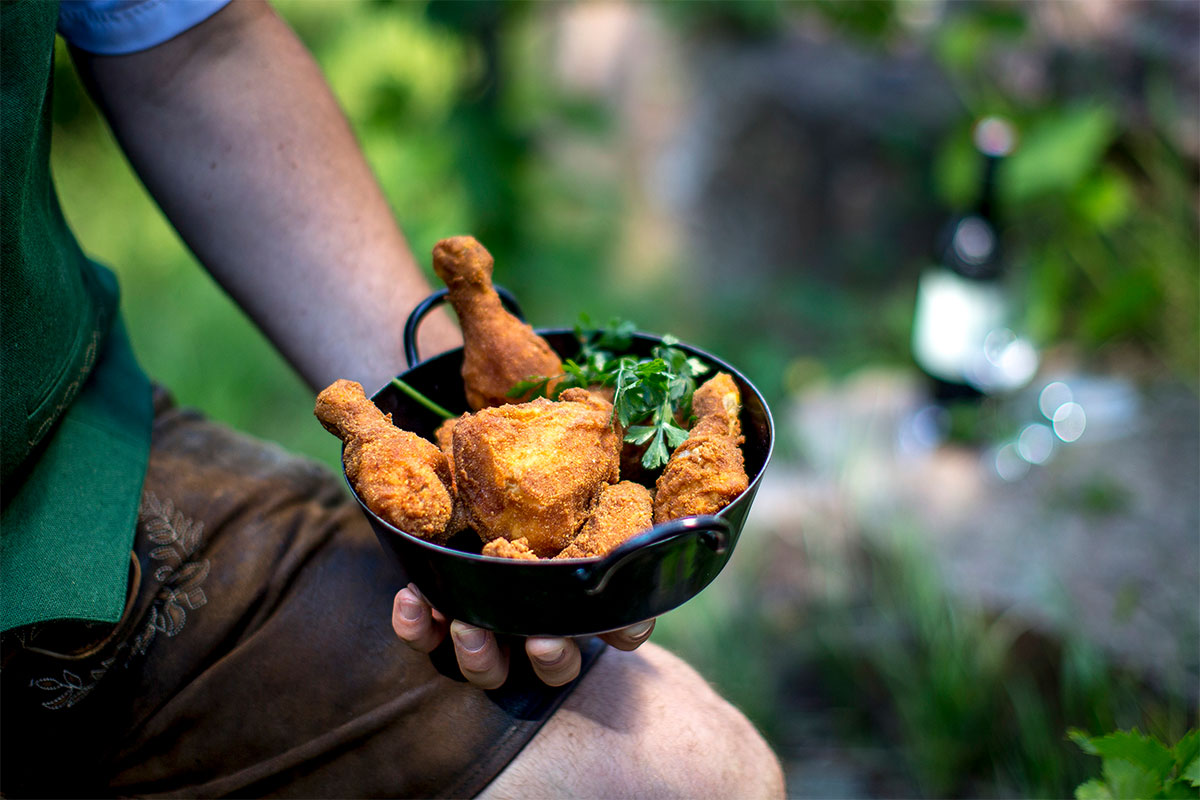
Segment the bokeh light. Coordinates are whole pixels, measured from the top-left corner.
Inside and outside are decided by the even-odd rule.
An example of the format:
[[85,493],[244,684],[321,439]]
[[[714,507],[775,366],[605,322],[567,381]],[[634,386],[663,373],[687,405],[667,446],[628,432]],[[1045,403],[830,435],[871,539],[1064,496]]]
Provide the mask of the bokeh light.
[[1053,452],[1054,446],[1054,434],[1048,426],[1038,423],[1027,425],[1021,432],[1016,443],[1018,454],[1026,461],[1032,464],[1043,464],[1049,459]]
[[1046,419],[1053,420],[1056,412],[1063,404],[1074,400],[1073,392],[1067,384],[1061,381],[1055,381],[1046,385],[1039,394],[1038,403],[1040,411]]
[[996,245],[996,239],[991,225],[981,218],[976,216],[969,216],[960,221],[955,229],[952,242],[955,253],[960,259],[968,264],[975,265],[983,264],[991,257]]
[[1007,443],[996,450],[992,459],[995,472],[1002,480],[1013,482],[1021,479],[1027,474],[1030,468],[1030,463],[1021,456],[1015,443]]
[[1053,416],[1053,431],[1063,441],[1068,443],[1077,441],[1083,434],[1086,427],[1086,415],[1082,406],[1075,402],[1068,402],[1059,406]]
[[984,118],[977,123],[973,132],[973,138],[977,148],[983,153],[993,157],[1008,156],[1015,148],[1017,137],[1016,131],[1012,124],[1000,117],[991,116]]

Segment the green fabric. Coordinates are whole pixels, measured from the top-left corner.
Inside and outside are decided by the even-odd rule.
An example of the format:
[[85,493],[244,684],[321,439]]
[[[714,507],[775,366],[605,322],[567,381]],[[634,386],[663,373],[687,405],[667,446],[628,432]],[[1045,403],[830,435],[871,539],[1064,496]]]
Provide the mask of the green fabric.
[[51,430],[53,423],[74,398],[95,361],[118,304],[115,285],[100,281],[65,223],[50,176],[51,86],[57,4],[38,0],[19,0],[0,6],[0,117],[3,127],[0,167],[0,321],[0,379],[3,383],[0,426],[0,474],[7,489],[20,464]]
[[75,402],[69,408],[18,492],[4,505],[0,523],[0,630],[55,619],[82,619],[107,622],[118,622],[125,606],[126,584],[142,484],[148,461],[152,399],[150,383],[137,364],[120,320],[109,335],[109,344]]
[[149,382],[138,366],[117,317],[118,289],[111,273],[87,259],[65,223],[50,176],[51,90],[57,2],[16,0],[0,4],[0,243],[0,474],[4,504],[0,516],[0,630],[35,622],[68,618],[115,622],[123,610],[129,556],[148,454],[152,409]]

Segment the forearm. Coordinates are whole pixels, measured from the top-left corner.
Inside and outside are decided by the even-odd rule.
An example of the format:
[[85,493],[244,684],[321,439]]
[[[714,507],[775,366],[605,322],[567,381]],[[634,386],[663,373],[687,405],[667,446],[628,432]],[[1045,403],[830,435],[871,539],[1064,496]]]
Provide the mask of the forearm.
[[[196,256],[257,323],[312,387],[319,388],[343,376],[375,389],[404,366],[400,332],[408,311],[430,291],[342,114],[310,54],[264,1],[235,2],[197,27],[153,49],[127,56],[105,57],[76,53],[76,61],[139,175]],[[431,319],[424,351],[454,345],[454,331],[444,317]]]

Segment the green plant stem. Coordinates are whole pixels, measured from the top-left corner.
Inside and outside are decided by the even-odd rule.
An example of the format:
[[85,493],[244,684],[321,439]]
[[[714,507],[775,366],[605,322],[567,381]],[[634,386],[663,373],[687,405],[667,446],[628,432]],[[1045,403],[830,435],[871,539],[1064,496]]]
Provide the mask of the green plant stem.
[[410,397],[422,405],[445,419],[451,419],[457,416],[431,400],[415,389],[397,377],[392,380],[391,383]]

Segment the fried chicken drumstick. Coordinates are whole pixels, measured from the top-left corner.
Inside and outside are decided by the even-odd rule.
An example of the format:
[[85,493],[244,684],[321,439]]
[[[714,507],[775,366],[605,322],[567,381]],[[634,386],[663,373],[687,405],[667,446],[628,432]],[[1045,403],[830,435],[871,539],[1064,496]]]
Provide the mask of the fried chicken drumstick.
[[365,394],[360,383],[339,379],[318,395],[314,412],[323,426],[345,442],[343,460],[347,476],[368,507],[381,518],[403,531],[438,542],[444,541],[454,530],[447,530],[454,506],[449,488],[451,476],[445,455],[429,441],[394,426],[390,415],[384,415]]
[[676,448],[656,483],[654,506],[654,520],[656,524],[683,517],[716,513],[749,487],[741,446],[744,440],[739,419],[741,404],[740,392],[729,373],[719,373],[696,389],[692,402],[693,412],[698,418],[686,441]]
[[521,401],[508,395],[515,385],[534,376],[556,376],[562,373],[562,362],[549,346],[533,329],[506,310],[492,284],[493,258],[477,240],[468,235],[441,240],[433,248],[433,268],[449,290],[448,297],[458,316],[464,340],[462,372],[468,404],[473,410]]

